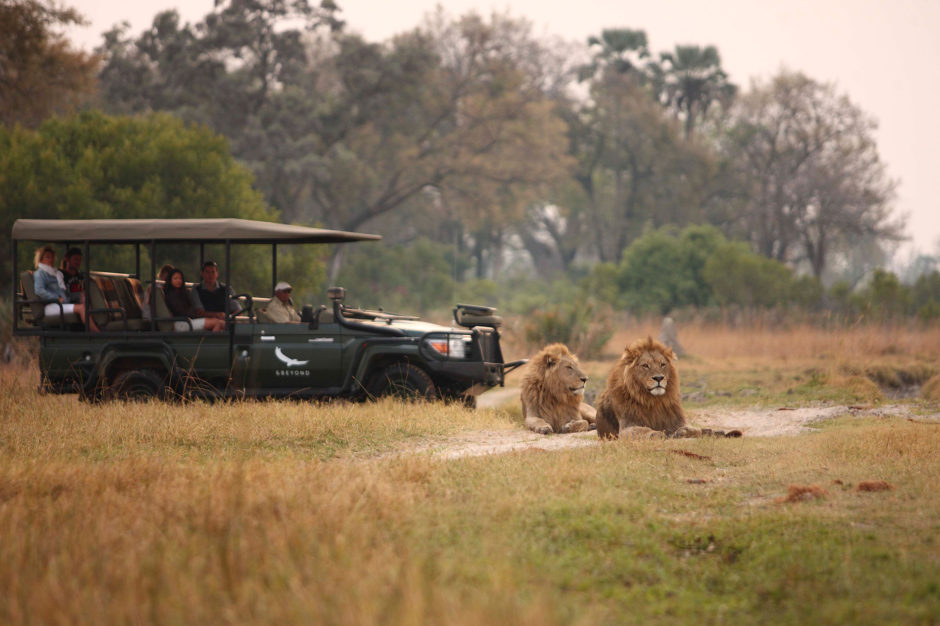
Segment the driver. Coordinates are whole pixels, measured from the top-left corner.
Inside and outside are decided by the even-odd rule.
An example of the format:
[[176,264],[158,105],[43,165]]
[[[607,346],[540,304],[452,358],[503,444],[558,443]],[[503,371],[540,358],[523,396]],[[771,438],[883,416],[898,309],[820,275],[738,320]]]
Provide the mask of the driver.
[[291,285],[285,281],[279,281],[274,289],[274,297],[265,308],[264,312],[266,316],[271,322],[278,323],[285,323],[300,322],[301,318],[294,308],[291,297],[292,289]]

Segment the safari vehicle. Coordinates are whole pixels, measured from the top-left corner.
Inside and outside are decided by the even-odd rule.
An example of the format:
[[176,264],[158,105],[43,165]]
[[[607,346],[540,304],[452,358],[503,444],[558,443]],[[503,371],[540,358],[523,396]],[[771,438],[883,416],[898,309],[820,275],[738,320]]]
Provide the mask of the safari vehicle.
[[[432,399],[456,399],[473,406],[479,393],[504,383],[504,376],[525,361],[504,362],[500,346],[500,319],[490,307],[456,305],[451,327],[422,322],[416,317],[345,306],[343,287],[328,289],[329,306],[303,306],[300,323],[269,323],[256,313],[262,298],[246,293],[225,296],[238,299],[243,311],[228,317],[225,332],[174,331],[174,323],[188,319],[171,317],[156,276],[157,245],[198,244],[201,265],[207,243],[225,246],[220,280],[229,286],[232,250],[242,244],[271,245],[271,287],[277,282],[277,246],[287,244],[332,244],[381,239],[374,235],[237,219],[167,219],[57,220],[19,219],[13,225],[14,319],[14,334],[38,336],[41,389],[56,393],[78,393],[85,399],[198,397],[213,398],[276,397],[363,399],[391,394]],[[31,270],[17,268],[18,250],[26,243],[77,246],[83,251],[84,288],[87,316],[95,320],[100,333],[70,315],[43,315],[46,302],[35,298]],[[118,244],[134,247],[135,266],[125,273],[95,271],[95,247]],[[154,285],[148,320],[143,312],[145,284]],[[150,261],[141,280],[141,248],[148,248]]]

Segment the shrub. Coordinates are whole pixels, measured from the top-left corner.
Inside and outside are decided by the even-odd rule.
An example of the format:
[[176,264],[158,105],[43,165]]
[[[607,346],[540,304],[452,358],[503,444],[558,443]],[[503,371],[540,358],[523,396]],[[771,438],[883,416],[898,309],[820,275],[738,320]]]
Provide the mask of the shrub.
[[717,302],[725,306],[734,305],[745,307],[769,307],[786,301],[791,294],[792,271],[781,263],[758,255],[750,251],[746,244],[735,242],[728,242],[715,250],[705,263],[704,278],[712,289]]

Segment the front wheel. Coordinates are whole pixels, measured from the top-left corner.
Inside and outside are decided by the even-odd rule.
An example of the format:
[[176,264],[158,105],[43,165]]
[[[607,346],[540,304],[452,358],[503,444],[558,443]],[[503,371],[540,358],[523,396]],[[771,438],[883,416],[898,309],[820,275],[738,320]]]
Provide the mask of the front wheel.
[[420,368],[409,363],[398,362],[385,367],[373,376],[367,389],[369,395],[374,398],[392,396],[412,400],[420,399],[427,400],[433,400],[437,398],[437,391],[433,382],[426,372]]
[[109,386],[107,395],[109,399],[135,401],[143,401],[153,398],[163,399],[165,395],[165,386],[162,377],[156,371],[149,369],[126,370],[117,375]]

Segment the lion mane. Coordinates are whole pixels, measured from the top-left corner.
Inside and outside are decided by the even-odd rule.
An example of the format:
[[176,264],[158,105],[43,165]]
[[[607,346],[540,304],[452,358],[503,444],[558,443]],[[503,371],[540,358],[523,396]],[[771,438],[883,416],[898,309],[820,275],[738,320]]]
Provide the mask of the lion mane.
[[595,410],[583,402],[585,384],[588,378],[583,372],[576,357],[562,344],[556,343],[547,346],[530,360],[521,388],[522,411],[526,427],[541,434],[584,431],[589,429],[595,420]]
[[659,431],[668,436],[685,435],[686,419],[681,405],[678,374],[674,363],[676,358],[672,349],[649,337],[644,340],[639,340],[627,346],[608,377],[606,387],[597,402],[597,431],[600,438],[617,438],[622,430],[630,428],[644,428],[642,432]]
[[695,428],[687,424],[681,404],[678,374],[675,365],[676,356],[670,348],[648,336],[627,346],[609,376],[604,390],[597,401],[596,424],[598,435],[601,439],[615,439],[622,435],[636,438],[655,437],[700,437],[704,436],[727,437],[742,437],[742,432],[738,429],[727,431]]

